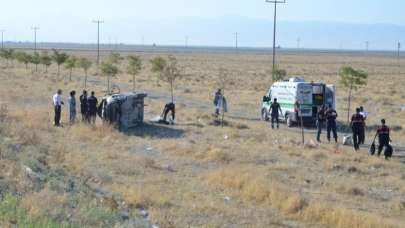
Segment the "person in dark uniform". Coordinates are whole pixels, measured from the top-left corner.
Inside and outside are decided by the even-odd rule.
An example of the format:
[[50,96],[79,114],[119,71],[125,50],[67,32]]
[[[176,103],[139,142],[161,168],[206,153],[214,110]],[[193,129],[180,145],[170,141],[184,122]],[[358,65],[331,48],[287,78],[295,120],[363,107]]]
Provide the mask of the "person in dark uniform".
[[317,119],[316,123],[317,129],[317,141],[320,142],[321,142],[320,137],[322,132],[322,128],[324,128],[324,126],[326,118],[326,109],[324,105],[322,105],[319,109],[317,115]]
[[271,114],[271,126],[274,130],[274,122],[276,122],[277,126],[278,129],[279,127],[279,113],[283,114],[282,113],[282,110],[280,105],[277,101],[277,98],[274,98],[274,100],[271,106],[269,111]]
[[360,113],[360,109],[358,107],[356,110],[356,114],[353,115],[351,119],[351,126],[353,134],[353,140],[354,148],[356,151],[359,150],[359,145],[361,133],[364,129],[365,125],[364,118]]
[[82,119],[83,122],[87,122],[89,121],[88,110],[88,95],[86,90],[83,90],[83,92],[81,96],[80,97],[80,104]]
[[327,138],[330,143],[331,135],[331,131],[332,133],[336,143],[338,142],[337,129],[336,118],[337,120],[338,115],[335,109],[334,110],[332,106],[330,103],[328,109],[326,112],[327,128]]
[[162,121],[165,123],[170,123],[167,120],[167,116],[169,112],[171,112],[172,118],[172,123],[174,123],[175,119],[175,104],[172,102],[168,103],[167,103],[164,108],[163,113],[163,117]]
[[[381,153],[384,148],[389,146],[389,144],[391,141],[390,134],[390,130],[388,126],[386,126],[386,122],[385,119],[382,119],[381,122],[381,126],[378,127],[376,134],[376,136],[378,136],[379,143],[378,150],[378,155],[379,157]],[[388,157],[385,153],[386,158],[386,160],[389,156]]]
[[93,91],[92,90],[91,95],[88,99],[88,111],[89,119],[90,123],[94,125],[96,121],[97,112],[98,108],[97,110],[98,101],[96,97],[95,96],[95,92]]

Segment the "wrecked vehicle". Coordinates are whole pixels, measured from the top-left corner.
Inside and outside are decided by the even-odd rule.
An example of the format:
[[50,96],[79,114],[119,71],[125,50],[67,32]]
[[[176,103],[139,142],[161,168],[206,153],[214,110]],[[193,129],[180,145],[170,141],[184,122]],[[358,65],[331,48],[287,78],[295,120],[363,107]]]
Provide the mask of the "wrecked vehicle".
[[106,122],[115,125],[118,129],[122,130],[126,130],[137,126],[143,123],[144,117],[144,98],[147,97],[147,94],[143,92],[132,92],[130,93],[124,93],[108,95],[103,98],[98,108],[98,113],[101,118]]

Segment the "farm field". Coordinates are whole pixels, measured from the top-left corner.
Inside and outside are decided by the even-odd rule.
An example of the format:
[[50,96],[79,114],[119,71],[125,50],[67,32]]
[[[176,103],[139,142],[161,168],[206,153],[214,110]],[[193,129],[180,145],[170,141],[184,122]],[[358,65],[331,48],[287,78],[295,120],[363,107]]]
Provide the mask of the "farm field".
[[[0,77],[0,158],[0,194],[4,197],[0,204],[0,223],[2,227],[26,226],[45,227],[282,227],[405,227],[405,167],[403,159],[396,157],[389,161],[367,155],[367,148],[355,153],[351,147],[325,143],[318,145],[313,143],[315,136],[310,130],[305,133],[306,146],[301,145],[301,133],[297,130],[289,130],[283,125],[280,130],[272,130],[268,124],[259,120],[261,100],[271,84],[271,56],[262,53],[244,52],[235,53],[155,52],[129,53],[140,55],[144,68],[136,80],[136,89],[148,92],[145,110],[145,124],[136,129],[123,133],[101,123],[99,118],[95,127],[80,123],[69,127],[67,108],[63,108],[63,128],[53,128],[52,96],[58,88],[63,89],[66,103],[69,90],[76,90],[79,95],[83,87],[84,72],[75,68],[71,81],[65,68],[58,78],[55,64],[45,73],[41,65],[37,73],[31,65],[27,70],[23,64],[1,62]],[[343,65],[366,71],[369,75],[368,84],[354,93],[352,109],[361,105],[369,112],[367,142],[371,141],[376,126],[381,118],[385,118],[392,130],[393,145],[405,145],[405,92],[405,59],[370,53],[327,53],[298,51],[280,52],[277,62],[291,76],[302,76],[308,81],[320,81],[337,85],[337,109],[340,123],[346,123],[347,92],[339,83],[338,71]],[[176,126],[153,125],[149,120],[160,114],[165,103],[170,100],[169,85],[159,80],[151,70],[150,58],[173,55],[182,69],[183,77],[175,82]],[[225,117],[225,127],[216,126],[212,106],[213,95],[218,86],[217,76],[221,68],[227,69],[232,79],[225,91],[230,111]],[[99,98],[105,93],[105,77],[93,66],[89,73],[88,90],[94,90]],[[132,90],[132,76],[125,72],[126,60],[120,63],[121,72],[112,80],[123,92]],[[95,61],[95,53],[87,51],[68,51],[69,55],[85,56]],[[103,52],[102,59],[107,58],[108,52]],[[130,52],[121,52],[124,57]]]

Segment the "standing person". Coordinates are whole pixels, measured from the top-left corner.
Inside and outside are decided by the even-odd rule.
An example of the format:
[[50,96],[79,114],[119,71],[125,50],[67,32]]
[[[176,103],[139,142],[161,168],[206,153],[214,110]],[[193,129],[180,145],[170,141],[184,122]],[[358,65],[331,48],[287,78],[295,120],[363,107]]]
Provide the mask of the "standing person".
[[319,109],[317,115],[317,119],[316,123],[317,127],[317,140],[320,144],[320,141],[321,143],[320,136],[322,132],[322,128],[324,127],[324,125],[326,118],[325,113],[326,115],[326,109],[324,105],[322,105]]
[[[361,145],[365,143],[365,130],[366,124],[365,124],[360,133],[360,135],[359,144]],[[368,112],[365,111],[363,106],[360,106],[360,115],[362,115],[364,119],[365,122],[368,116]]]
[[330,103],[327,111],[326,111],[327,129],[327,138],[330,143],[331,130],[333,132],[333,136],[335,140],[336,144],[338,142],[337,129],[336,118],[337,120],[338,115],[335,109],[334,110],[332,106]]
[[93,91],[92,90],[91,95],[88,99],[88,111],[89,119],[90,123],[94,125],[96,121],[97,111],[98,100],[97,99],[95,96],[95,92]]
[[57,127],[61,126],[60,122],[61,116],[61,111],[62,105],[65,103],[62,100],[62,91],[60,88],[54,96],[53,96],[54,114],[55,112],[54,119],[54,126],[58,126]]
[[[388,126],[386,126],[386,122],[385,119],[382,119],[381,122],[381,126],[378,127],[376,134],[376,136],[378,136],[379,143],[378,150],[378,155],[379,157],[382,151],[384,147],[385,148],[386,148],[390,146],[391,139],[390,136],[390,130]],[[387,159],[393,155],[391,154],[384,154],[386,159]]]
[[83,90],[83,92],[81,96],[80,97],[80,104],[82,119],[83,122],[87,122],[89,121],[88,110],[88,95],[86,90]]
[[283,114],[282,113],[282,110],[280,105],[277,101],[277,98],[274,98],[274,100],[271,106],[269,111],[271,114],[271,126],[273,130],[274,128],[274,123],[276,120],[277,128],[278,130],[279,126],[279,113]]
[[70,116],[69,117],[70,123],[72,126],[75,122],[76,118],[76,100],[75,96],[76,92],[74,90],[70,92],[70,96],[68,100],[69,105],[69,109],[70,113],[69,111]]
[[214,100],[213,103],[215,107],[215,115],[218,116],[219,116],[220,112],[220,109],[222,105],[223,99],[222,90],[220,89],[218,89],[214,96]]
[[359,150],[359,142],[361,133],[364,129],[364,118],[360,113],[360,108],[357,108],[356,110],[356,114],[353,115],[351,119],[351,123],[350,124],[352,129],[353,135],[353,140],[354,148],[356,151]]

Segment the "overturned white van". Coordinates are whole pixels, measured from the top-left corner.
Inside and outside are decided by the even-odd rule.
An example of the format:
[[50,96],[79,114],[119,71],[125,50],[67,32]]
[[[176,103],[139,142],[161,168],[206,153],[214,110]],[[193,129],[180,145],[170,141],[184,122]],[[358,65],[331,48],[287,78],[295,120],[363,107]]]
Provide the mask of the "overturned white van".
[[103,120],[118,127],[121,130],[126,130],[135,127],[139,125],[143,122],[144,118],[144,98],[147,97],[147,94],[142,92],[134,92],[130,93],[125,93],[108,95],[103,98],[98,109],[99,114]]
[[306,82],[302,77],[295,77],[288,80],[277,82],[272,85],[268,92],[263,98],[261,114],[263,120],[268,121],[270,116],[269,111],[270,107],[273,102],[274,98],[277,98],[279,104],[280,104],[283,114],[279,116],[281,120],[285,120],[285,121],[289,127],[298,122],[302,118],[304,124],[311,124],[315,123],[318,110],[321,105],[331,105],[334,109],[336,106],[336,87],[333,85],[329,85],[322,83]]

